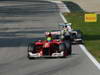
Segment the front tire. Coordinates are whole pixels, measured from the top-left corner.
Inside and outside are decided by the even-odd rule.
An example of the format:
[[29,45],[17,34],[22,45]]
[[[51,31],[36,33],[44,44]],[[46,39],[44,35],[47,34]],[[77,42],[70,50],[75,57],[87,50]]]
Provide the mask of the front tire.
[[65,43],[63,43],[59,45],[59,49],[61,53],[63,50],[63,54],[62,58],[66,58],[64,57],[68,56],[68,49],[67,51]]
[[27,58],[31,60],[32,59],[33,59],[28,53]]
[[29,52],[33,52],[34,49],[35,51],[35,44],[33,43],[29,43],[28,45],[27,56],[28,59],[35,59],[29,55]]

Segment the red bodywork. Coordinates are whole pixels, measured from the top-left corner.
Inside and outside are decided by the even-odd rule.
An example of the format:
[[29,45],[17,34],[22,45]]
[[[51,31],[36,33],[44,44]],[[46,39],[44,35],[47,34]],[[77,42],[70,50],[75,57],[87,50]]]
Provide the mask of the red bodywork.
[[[59,45],[60,43],[61,45],[62,41],[54,40],[50,41],[52,42],[44,41],[39,42],[41,41],[39,41],[35,42],[35,45],[41,45],[45,48],[46,47],[50,47],[50,45],[55,44]],[[34,42],[33,41],[33,43],[34,43]]]
[[50,55],[55,52],[57,52],[59,47],[58,46],[64,41],[55,40],[51,40],[53,41],[49,42],[45,40],[43,41],[37,41],[32,43],[34,43],[36,47],[35,50],[36,52],[34,53],[40,53],[42,55],[40,56],[46,55]]

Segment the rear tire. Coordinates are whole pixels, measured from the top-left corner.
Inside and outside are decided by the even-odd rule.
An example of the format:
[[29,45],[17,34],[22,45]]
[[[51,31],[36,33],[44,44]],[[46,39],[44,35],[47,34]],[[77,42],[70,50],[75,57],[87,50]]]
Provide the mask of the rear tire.
[[77,36],[75,36],[79,39],[83,39],[80,41],[80,44],[84,44],[83,37],[83,33],[79,30],[77,30]]
[[79,38],[82,38],[82,32],[79,30],[77,30],[77,36],[75,37]]
[[68,54],[68,50],[67,52],[65,43],[63,43],[59,45],[59,51],[62,52],[63,50],[64,53],[62,57],[63,58],[65,58]]
[[68,52],[68,55],[71,55],[72,53],[72,48],[71,41],[70,40],[66,40],[64,43],[66,47],[66,50],[64,51]]
[[63,43],[59,45],[59,50],[60,52],[65,50],[65,48],[66,48],[64,43]]

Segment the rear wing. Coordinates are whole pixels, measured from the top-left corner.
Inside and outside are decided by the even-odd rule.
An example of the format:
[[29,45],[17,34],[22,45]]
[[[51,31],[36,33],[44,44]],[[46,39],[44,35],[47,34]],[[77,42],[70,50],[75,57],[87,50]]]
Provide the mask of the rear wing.
[[54,32],[45,32],[45,35],[49,35],[47,34],[51,33],[51,35],[60,35],[60,31],[56,31]]

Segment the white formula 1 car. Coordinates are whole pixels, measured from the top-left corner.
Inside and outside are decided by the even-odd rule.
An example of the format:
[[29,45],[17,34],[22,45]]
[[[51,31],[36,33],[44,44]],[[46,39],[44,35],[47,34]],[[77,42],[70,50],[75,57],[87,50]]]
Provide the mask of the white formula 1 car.
[[83,33],[79,30],[73,30],[71,27],[71,23],[66,23],[62,24],[59,24],[59,26],[62,26],[61,32],[62,30],[64,37],[66,40],[70,39],[72,43],[77,44],[83,44],[84,43],[83,38]]

